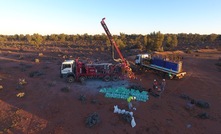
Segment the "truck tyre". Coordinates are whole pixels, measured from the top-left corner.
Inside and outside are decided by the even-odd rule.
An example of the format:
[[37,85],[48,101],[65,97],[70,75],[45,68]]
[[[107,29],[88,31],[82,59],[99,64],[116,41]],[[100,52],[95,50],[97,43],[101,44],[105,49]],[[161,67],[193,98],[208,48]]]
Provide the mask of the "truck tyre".
[[114,81],[118,81],[119,79],[119,77],[115,75],[116,76],[112,76],[112,80]]
[[110,81],[110,76],[106,75],[107,76],[104,76],[103,80],[106,82]]
[[69,83],[73,83],[75,80],[73,76],[69,76],[68,78],[67,76],[67,82]]

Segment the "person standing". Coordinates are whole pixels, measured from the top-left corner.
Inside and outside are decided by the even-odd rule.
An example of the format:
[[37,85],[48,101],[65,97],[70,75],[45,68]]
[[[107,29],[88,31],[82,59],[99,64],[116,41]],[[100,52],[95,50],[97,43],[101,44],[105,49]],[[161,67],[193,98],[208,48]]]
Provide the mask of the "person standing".
[[154,79],[153,86],[153,90],[156,90],[158,87],[158,83],[156,79]]
[[161,92],[163,92],[165,90],[166,82],[164,78],[161,83]]
[[159,90],[158,88],[159,94],[160,97],[162,93],[165,89],[166,83],[165,79],[162,79],[162,80]]
[[132,109],[133,106],[131,101],[136,99],[136,97],[130,96],[127,98],[128,106],[129,107],[127,108]]

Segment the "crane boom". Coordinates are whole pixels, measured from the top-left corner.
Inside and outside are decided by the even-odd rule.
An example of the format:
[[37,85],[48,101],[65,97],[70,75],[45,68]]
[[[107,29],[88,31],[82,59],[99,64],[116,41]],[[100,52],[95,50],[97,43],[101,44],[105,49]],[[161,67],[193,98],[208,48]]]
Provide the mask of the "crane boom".
[[114,55],[113,51],[115,50],[112,50],[112,55],[114,60],[119,62],[120,61],[121,61],[126,64],[127,64],[127,62],[124,58],[117,45],[110,32],[105,22],[104,23],[105,18],[103,18],[101,22],[101,24],[105,31],[109,40],[110,40],[111,45],[114,46],[114,47],[116,50],[120,58],[121,59],[116,59],[115,60]]
[[[114,60],[119,62],[119,60],[123,62],[122,63],[123,67],[128,74],[129,78],[135,78],[134,73],[133,73],[131,68],[130,68],[128,63],[126,59],[124,58],[117,45],[110,32],[105,22],[104,23],[105,18],[103,18],[101,22],[101,24],[105,31],[107,35],[108,39],[109,39],[112,46],[112,55]],[[120,58],[121,59],[115,59],[114,56],[113,49],[113,45],[116,50]]]

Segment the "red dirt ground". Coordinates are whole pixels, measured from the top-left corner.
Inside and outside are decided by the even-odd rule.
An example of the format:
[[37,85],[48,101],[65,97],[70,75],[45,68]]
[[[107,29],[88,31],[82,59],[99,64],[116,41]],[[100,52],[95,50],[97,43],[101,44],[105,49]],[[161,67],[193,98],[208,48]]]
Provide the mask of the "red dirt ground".
[[[130,124],[122,120],[119,115],[113,113],[114,105],[118,105],[121,109],[127,109],[127,104],[126,100],[105,98],[103,94],[99,93],[99,88],[107,86],[118,87],[118,86],[139,85],[145,87],[146,89],[151,88],[153,79],[161,80],[161,78],[155,74],[146,72],[147,73],[136,72],[137,80],[133,80],[114,82],[105,82],[98,80],[88,80],[84,86],[78,83],[67,84],[64,80],[59,77],[59,73],[60,63],[64,60],[55,53],[43,52],[43,56],[38,56],[39,51],[32,51],[24,50],[22,52],[12,49],[1,49],[0,56],[0,83],[3,87],[0,91],[0,133],[8,133],[21,134],[25,133],[32,134],[69,134],[76,133],[87,134],[92,133],[119,134],[123,133],[128,134],[190,134],[221,134],[221,85],[221,68],[215,65],[221,56],[221,52],[215,50],[207,51],[203,50],[196,53],[188,54],[183,54],[183,68],[187,73],[186,77],[180,80],[166,80],[167,83],[165,91],[159,99],[149,95],[149,100],[146,102],[133,101],[133,105],[137,108],[134,112],[134,117],[137,124],[133,129]],[[204,109],[196,106],[194,111],[189,111],[185,109],[185,104],[188,102],[180,97],[181,94],[185,94],[197,100],[201,99],[207,101],[210,105],[210,109]],[[99,123],[91,128],[85,127],[85,120],[88,115],[93,112],[97,112],[101,120]],[[19,78],[24,78],[27,83],[22,90],[15,90],[18,84]],[[207,112],[209,115],[209,119],[201,119],[195,116],[202,112]],[[29,77],[30,73],[34,71],[40,71],[44,75],[33,77]],[[78,100],[80,95],[85,95],[86,99],[85,104]],[[23,99],[16,96],[19,92],[25,92]],[[62,92],[61,89],[67,86],[70,88],[69,92]],[[39,59],[39,63],[34,62],[35,57]],[[92,100],[97,100],[97,103],[91,103]],[[20,55],[24,56],[19,58]]]

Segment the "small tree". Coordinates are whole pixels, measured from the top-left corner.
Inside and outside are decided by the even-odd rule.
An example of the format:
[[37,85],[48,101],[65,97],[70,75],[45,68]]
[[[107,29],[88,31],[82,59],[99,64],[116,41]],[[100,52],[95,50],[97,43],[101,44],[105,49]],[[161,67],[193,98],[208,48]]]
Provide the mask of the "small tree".
[[172,36],[172,41],[171,42],[172,48],[173,48],[177,47],[178,43],[178,40],[176,35],[174,33]]
[[125,47],[126,45],[124,43],[121,39],[117,39],[116,42],[116,43],[120,49],[126,48]]
[[218,36],[217,34],[211,34],[207,36],[208,41],[210,42],[214,42]]
[[154,32],[150,34],[151,37],[153,42],[151,42],[152,48],[153,50],[158,51],[162,51],[162,44],[164,39],[164,35],[160,33],[160,31],[156,33]]
[[58,36],[55,34],[51,34],[49,38],[51,41],[58,41]]
[[6,37],[3,35],[0,36],[0,41],[7,41],[7,37]]
[[176,47],[178,43],[178,40],[176,35],[175,34],[173,35],[167,35],[166,37],[165,44],[167,48],[168,49],[172,49]]
[[171,47],[172,37],[169,35],[166,36],[165,44],[167,48],[170,48]]
[[59,41],[64,42],[66,41],[66,35],[63,33],[59,35]]
[[38,47],[39,47],[39,46],[42,42],[43,41],[43,37],[40,35],[36,33],[32,35],[32,43]]
[[31,43],[32,38],[31,35],[27,34],[26,33],[25,40],[29,43]]

